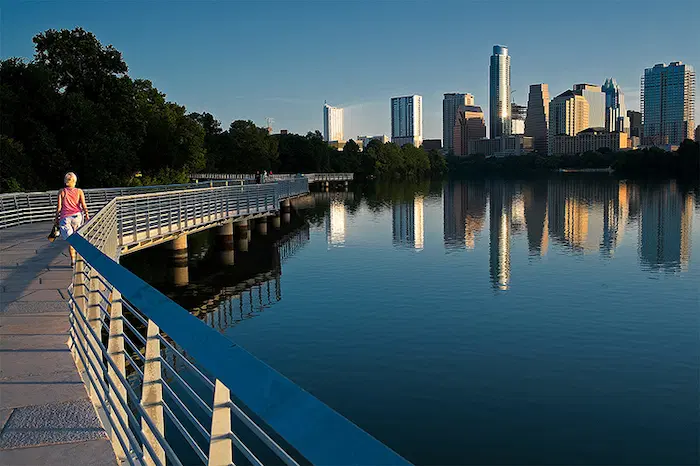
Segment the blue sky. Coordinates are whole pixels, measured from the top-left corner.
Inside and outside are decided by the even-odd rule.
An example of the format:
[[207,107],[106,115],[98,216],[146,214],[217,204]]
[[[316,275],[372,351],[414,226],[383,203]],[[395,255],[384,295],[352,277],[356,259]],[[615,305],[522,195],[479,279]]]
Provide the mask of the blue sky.
[[233,119],[250,119],[263,126],[267,117],[275,118],[274,128],[301,133],[322,128],[322,102],[346,108],[345,137],[349,138],[361,134],[390,134],[390,97],[415,93],[423,95],[425,138],[441,138],[441,94],[448,92],[471,92],[487,112],[489,56],[495,43],[510,47],[513,87],[516,102],[526,104],[529,84],[547,82],[553,96],[580,82],[602,84],[606,77],[614,76],[625,92],[628,108],[638,109],[640,78],[644,68],[658,63],[679,60],[700,68],[700,0],[527,1],[523,0],[425,1],[305,1],[139,2],[135,1],[11,2],[3,0],[0,4],[0,56],[33,56],[32,36],[44,30],[80,26],[94,33],[102,43],[114,45],[123,55],[132,77],[148,78],[171,99],[193,111],[210,111],[227,127]]

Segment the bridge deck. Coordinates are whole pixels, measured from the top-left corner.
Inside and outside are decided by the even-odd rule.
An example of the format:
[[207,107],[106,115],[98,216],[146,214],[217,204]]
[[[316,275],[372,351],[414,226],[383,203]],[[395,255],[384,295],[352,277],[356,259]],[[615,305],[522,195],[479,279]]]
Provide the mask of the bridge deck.
[[66,242],[59,240],[52,244],[47,241],[46,236],[51,227],[51,222],[18,226],[0,231],[0,464],[15,465],[59,464],[102,465],[117,464],[111,445],[93,408],[67,345],[69,323],[65,292],[72,278]]

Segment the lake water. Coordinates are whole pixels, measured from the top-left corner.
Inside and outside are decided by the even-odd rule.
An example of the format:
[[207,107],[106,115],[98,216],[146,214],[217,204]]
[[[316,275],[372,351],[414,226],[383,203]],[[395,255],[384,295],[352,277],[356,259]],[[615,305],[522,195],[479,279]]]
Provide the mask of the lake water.
[[535,181],[488,180],[377,184],[346,193],[318,193],[297,203],[299,215],[284,239],[253,237],[249,254],[237,252],[236,265],[224,272],[207,263],[208,235],[190,239],[192,286],[181,290],[163,290],[233,340],[416,464],[503,464],[668,465],[697,464],[700,454],[700,299],[700,207],[697,190],[669,182],[640,183],[607,177],[570,175]]

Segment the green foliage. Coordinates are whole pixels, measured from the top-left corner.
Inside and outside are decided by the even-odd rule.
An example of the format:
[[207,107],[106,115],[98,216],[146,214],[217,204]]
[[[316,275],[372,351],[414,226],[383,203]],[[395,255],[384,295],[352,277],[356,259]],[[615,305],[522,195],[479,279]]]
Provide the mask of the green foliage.
[[140,182],[174,179],[183,180],[183,173],[202,170],[206,165],[205,132],[197,122],[187,116],[184,107],[170,102],[147,80],[134,80],[125,74],[128,69],[119,52],[110,46],[104,46],[89,32],[77,27],[73,30],[49,30],[34,37],[36,52],[33,62],[27,63],[14,57],[0,62],[0,90],[3,145],[3,169],[0,173],[0,185],[4,191],[20,187],[25,190],[43,190],[61,186],[64,173],[69,170],[76,172],[82,187],[103,187],[133,183],[133,176],[140,171],[144,175]]

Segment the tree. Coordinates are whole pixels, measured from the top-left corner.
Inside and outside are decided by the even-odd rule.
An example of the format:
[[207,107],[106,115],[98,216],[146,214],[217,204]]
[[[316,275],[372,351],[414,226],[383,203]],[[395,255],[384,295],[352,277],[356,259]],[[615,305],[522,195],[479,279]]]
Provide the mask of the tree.
[[53,76],[57,89],[67,92],[81,92],[92,98],[99,98],[100,92],[110,78],[127,73],[128,68],[122,57],[120,52],[110,45],[104,47],[93,34],[79,27],[72,30],[58,30],[51,29],[39,34],[33,38],[36,50],[34,59],[35,63],[43,65]]

